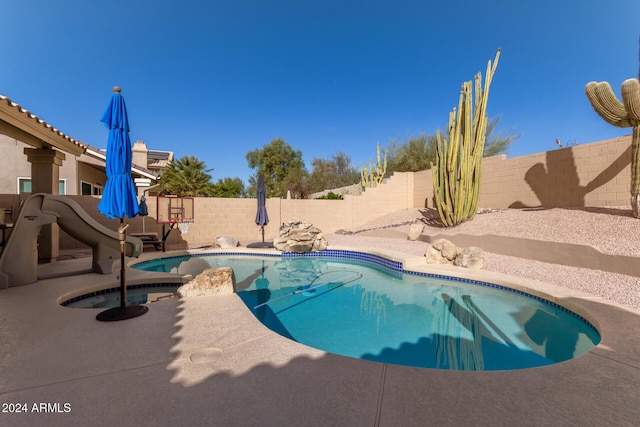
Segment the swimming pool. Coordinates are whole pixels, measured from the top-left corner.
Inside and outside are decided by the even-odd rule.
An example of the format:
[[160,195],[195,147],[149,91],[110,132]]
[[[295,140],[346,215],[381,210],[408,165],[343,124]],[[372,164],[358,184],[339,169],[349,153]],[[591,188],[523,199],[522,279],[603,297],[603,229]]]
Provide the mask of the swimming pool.
[[[183,283],[159,283],[155,284],[127,285],[126,305],[135,305],[153,302],[172,296],[176,293],[178,288]],[[120,306],[120,287],[113,287],[82,294],[75,297],[64,299],[60,304],[65,307],[72,308],[111,308]]]
[[132,266],[138,269],[196,275],[207,267],[230,266],[234,269],[239,297],[264,325],[283,336],[321,350],[350,357],[415,367],[463,370],[507,370],[543,366],[575,358],[597,345],[601,338],[595,328],[584,319],[562,307],[525,293],[478,281],[404,271],[401,263],[358,252],[330,250],[313,254],[254,255],[227,253],[174,257],[146,261]]

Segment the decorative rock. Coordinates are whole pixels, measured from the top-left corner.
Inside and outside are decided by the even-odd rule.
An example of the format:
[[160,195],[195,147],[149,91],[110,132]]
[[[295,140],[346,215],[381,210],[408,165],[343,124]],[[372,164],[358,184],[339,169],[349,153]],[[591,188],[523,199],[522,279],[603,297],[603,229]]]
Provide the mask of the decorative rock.
[[177,294],[181,297],[205,296],[214,295],[229,295],[234,293],[236,284],[234,270],[230,267],[220,267],[205,270],[188,283],[178,288]]
[[428,245],[425,254],[427,263],[432,264],[452,264],[458,266],[467,268],[480,269],[484,267],[484,252],[479,247],[471,247],[459,249],[451,242],[445,239],[439,239]]
[[434,248],[440,251],[443,257],[453,262],[457,254],[457,248],[453,243],[448,240],[444,239],[437,239],[432,245]]
[[215,241],[215,246],[219,248],[233,248],[239,246],[239,242],[235,239],[231,237],[221,236],[222,237],[217,237]]
[[442,256],[440,251],[433,246],[428,244],[425,255],[427,263],[430,264],[450,264],[451,262]]
[[282,251],[301,253],[326,250],[328,243],[324,237],[321,230],[309,223],[304,223],[297,219],[293,219],[287,224],[282,224],[279,231],[279,236],[273,242],[275,249]]
[[408,235],[408,239],[412,241],[414,241],[418,239],[423,232],[425,227],[425,224],[421,223],[413,223],[415,224],[411,224]]
[[273,242],[274,247],[276,250],[283,251],[285,250],[286,244],[288,240],[288,238],[284,237],[276,237]]
[[324,251],[328,248],[328,243],[326,239],[324,238],[322,233],[318,233],[316,236],[316,240],[314,242],[313,246],[312,251]]
[[454,261],[454,265],[463,267],[467,268],[478,269],[482,269],[484,265],[484,252],[479,248],[474,246],[462,249]]

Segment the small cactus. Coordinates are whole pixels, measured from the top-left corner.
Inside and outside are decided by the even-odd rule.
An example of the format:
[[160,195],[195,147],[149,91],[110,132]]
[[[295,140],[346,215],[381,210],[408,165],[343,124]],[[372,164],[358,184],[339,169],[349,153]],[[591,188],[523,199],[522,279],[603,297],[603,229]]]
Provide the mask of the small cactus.
[[387,169],[387,162],[386,151],[383,150],[383,157],[382,162],[380,153],[381,149],[379,143],[377,143],[377,162],[374,166],[370,160],[364,168],[360,165],[361,183],[363,188],[376,186],[378,184],[382,183]]
[[621,88],[622,102],[617,98],[608,82],[591,82],[586,85],[586,95],[595,111],[607,122],[617,127],[633,127],[632,146],[631,179],[631,199],[632,215],[636,218],[640,218],[640,80],[633,78],[624,81]]

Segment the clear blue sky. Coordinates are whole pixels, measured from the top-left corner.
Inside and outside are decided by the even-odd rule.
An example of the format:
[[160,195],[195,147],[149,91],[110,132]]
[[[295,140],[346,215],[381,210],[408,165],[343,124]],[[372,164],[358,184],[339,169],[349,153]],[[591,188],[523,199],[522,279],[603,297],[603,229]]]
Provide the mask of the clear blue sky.
[[239,177],[246,182],[251,173],[244,155],[279,137],[301,152],[309,169],[313,157],[328,158],[343,149],[356,167],[375,157],[376,141],[386,147],[392,139],[435,133],[446,126],[450,109],[457,104],[461,82],[472,79],[501,48],[501,56],[490,94],[488,116],[502,116],[501,130],[523,133],[508,154],[512,157],[555,149],[555,139],[582,144],[631,133],[604,123],[590,106],[583,89],[589,81],[609,80],[617,94],[624,79],[639,76],[640,0],[548,0],[526,1],[502,0],[386,0],[274,0],[156,0],[95,2],[83,0],[25,0],[2,2],[2,36],[0,40],[0,92],[70,136],[97,147],[106,148],[107,131],[99,120],[116,84],[122,87],[129,113],[132,141],[143,139],[149,148],[174,151],[177,157],[193,155],[206,162],[215,180],[225,177]]

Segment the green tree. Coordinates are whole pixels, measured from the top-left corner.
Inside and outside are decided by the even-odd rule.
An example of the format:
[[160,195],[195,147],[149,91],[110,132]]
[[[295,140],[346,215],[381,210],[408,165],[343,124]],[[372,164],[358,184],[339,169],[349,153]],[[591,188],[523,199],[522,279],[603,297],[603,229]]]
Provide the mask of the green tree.
[[311,161],[312,171],[306,182],[306,188],[309,193],[319,192],[328,189],[334,189],[358,183],[360,180],[360,174],[351,163],[351,159],[344,151],[339,151],[329,159],[315,158]]
[[[403,142],[399,139],[391,142],[388,148],[388,174],[395,172],[414,172],[429,169],[432,162],[435,163],[437,142],[437,135],[419,135],[421,136],[410,138],[407,142]],[[511,144],[515,141],[520,138],[521,134],[516,134],[513,128],[506,134],[496,131],[502,116],[498,116],[488,121],[485,133],[485,144],[483,157],[488,157],[507,152]],[[440,136],[446,141],[445,135]]]
[[206,163],[199,160],[194,156],[184,156],[178,160],[171,162],[163,171],[159,180],[159,192],[163,195],[173,195],[185,197],[209,196],[213,190],[213,186],[209,172],[214,169],[206,169]]
[[327,194],[316,198],[316,199],[331,200],[342,200],[344,199],[342,195],[336,194],[331,191],[330,190]]
[[414,172],[429,169],[430,163],[434,161],[435,157],[437,139],[435,135],[426,136],[422,133],[419,137],[410,138],[405,144],[400,141],[392,141],[388,149],[388,172]]
[[232,178],[228,177],[223,178],[225,179],[220,179],[213,185],[213,189],[211,195],[212,197],[231,198],[241,198],[246,196],[245,186],[243,181],[237,177]]
[[250,177],[249,182],[249,194],[255,194],[256,183],[258,174],[262,174],[264,178],[264,182],[268,197],[285,197],[289,189],[295,197],[302,197],[304,193],[304,184],[307,174],[300,150],[295,150],[287,143],[283,139],[278,138],[263,146],[263,148],[247,152],[246,157],[249,167],[253,169],[257,169],[255,176]]
[[495,132],[502,117],[498,116],[488,121],[485,135],[485,140],[486,140],[483,157],[490,157],[507,152],[513,142],[520,138],[521,134],[520,133],[516,134],[513,128],[505,135],[501,132]]

